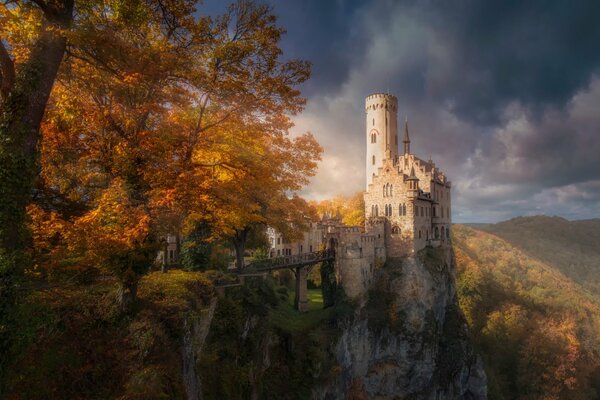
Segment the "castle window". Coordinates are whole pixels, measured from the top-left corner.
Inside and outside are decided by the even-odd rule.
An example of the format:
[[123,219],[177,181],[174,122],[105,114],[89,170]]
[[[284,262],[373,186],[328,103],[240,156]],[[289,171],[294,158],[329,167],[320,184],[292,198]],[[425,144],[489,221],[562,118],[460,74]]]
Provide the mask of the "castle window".
[[420,207],[420,212],[422,218],[424,215],[424,208],[422,207]]
[[403,215],[406,216],[406,206],[407,205],[403,204]]
[[394,185],[390,184],[389,191],[389,195],[390,197],[393,196],[393,186]]
[[416,206],[414,206],[414,215],[416,216],[420,215],[418,213],[418,207]]
[[450,218],[450,214],[449,207],[445,208],[447,209],[447,217]]
[[446,230],[446,236],[449,240],[450,236],[450,230],[448,227]]
[[445,232],[444,234],[445,229],[442,225],[441,230],[441,237],[443,241],[445,234]]
[[373,155],[372,158],[372,164],[375,165],[375,155]]
[[373,117],[372,124],[374,127],[375,123],[374,118]]
[[371,136],[371,143],[376,143],[376,133],[372,133]]
[[375,216],[378,216],[378,205],[375,205]]
[[419,230],[418,233],[418,238],[421,239],[421,230]]
[[435,227],[435,239],[439,239],[439,228],[437,227]]
[[392,226],[392,234],[397,235],[401,234],[400,233],[400,230],[398,226],[394,226],[393,228]]

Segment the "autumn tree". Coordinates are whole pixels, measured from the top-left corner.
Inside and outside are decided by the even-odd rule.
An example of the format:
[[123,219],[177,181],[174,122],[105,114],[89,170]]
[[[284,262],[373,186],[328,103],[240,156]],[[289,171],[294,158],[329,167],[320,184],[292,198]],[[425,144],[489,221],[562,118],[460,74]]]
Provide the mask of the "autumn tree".
[[38,167],[37,161],[40,124],[67,44],[66,33],[73,19],[74,0],[51,0],[15,1],[5,0],[0,3],[0,96],[0,299],[0,351],[3,355],[0,364],[0,380],[4,374],[7,362],[10,358],[8,349],[10,340],[10,320],[25,262],[24,251],[26,241],[25,218],[25,209],[31,198],[31,192]]
[[[94,265],[113,265],[112,274],[120,279],[123,304],[134,300],[138,280],[152,263],[159,237],[168,232],[177,232],[201,219],[218,220],[218,209],[212,208],[219,190],[231,196],[237,189],[215,187],[214,177],[225,170],[239,175],[254,176],[251,186],[258,187],[268,174],[251,158],[253,150],[296,143],[302,148],[306,135],[292,143],[288,138],[289,116],[301,110],[305,101],[295,87],[309,76],[308,64],[298,60],[282,61],[278,43],[283,30],[278,27],[269,7],[244,1],[233,4],[222,17],[194,17],[193,1],[172,1],[165,9],[160,2],[138,2],[92,3],[78,12],[81,17],[72,33],[68,52],[44,127],[42,150],[44,189],[53,188],[60,197],[83,205],[82,212],[68,216],[66,227],[93,226],[88,236],[97,247],[105,244],[123,254],[125,244],[131,253],[128,257],[109,257],[111,251],[86,251],[85,246],[69,245],[72,251],[82,251],[82,268]],[[148,224],[145,229],[130,229],[126,224],[112,226],[113,214],[105,201],[115,196]],[[103,239],[103,230],[125,238],[119,245]],[[45,205],[46,210],[53,210],[55,205]],[[278,180],[288,177],[281,171]],[[66,234],[65,239],[78,237]]]
[[[204,191],[206,200],[202,205],[205,215],[211,216],[211,225],[215,236],[230,239],[236,253],[236,266],[243,269],[244,263],[243,256],[248,238],[252,231],[269,226],[273,227],[291,239],[299,236],[310,220],[314,218],[313,209],[296,194],[314,173],[322,150],[312,135],[307,133],[291,139],[286,133],[290,122],[283,118],[284,123],[279,129],[274,129],[275,125],[268,127],[259,122],[243,125],[233,119],[219,129],[218,142],[196,155],[196,168],[204,169],[203,165],[210,165],[210,175],[206,180],[209,190]],[[197,211],[190,214],[190,219],[197,215]]]
[[365,222],[364,211],[364,192],[358,192],[351,196],[337,196],[332,199],[328,199],[320,201],[314,201],[311,204],[316,210],[319,215],[340,218],[344,224],[354,226],[364,226]]

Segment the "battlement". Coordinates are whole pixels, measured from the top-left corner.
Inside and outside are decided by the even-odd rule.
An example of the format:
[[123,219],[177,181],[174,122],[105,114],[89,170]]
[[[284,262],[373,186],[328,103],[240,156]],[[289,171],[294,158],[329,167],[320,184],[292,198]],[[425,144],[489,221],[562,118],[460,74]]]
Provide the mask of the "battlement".
[[371,95],[366,98],[365,103],[365,111],[367,112],[371,110],[382,109],[388,110],[393,112],[397,112],[397,100],[396,96],[388,94],[381,93],[377,93]]

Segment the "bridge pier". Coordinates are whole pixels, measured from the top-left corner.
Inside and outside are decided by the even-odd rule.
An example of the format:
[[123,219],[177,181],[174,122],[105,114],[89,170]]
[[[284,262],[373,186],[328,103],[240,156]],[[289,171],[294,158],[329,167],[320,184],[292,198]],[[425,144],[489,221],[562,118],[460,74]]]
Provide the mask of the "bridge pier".
[[307,283],[308,269],[307,267],[299,267],[294,270],[296,280],[295,301],[294,305],[297,310],[301,312],[305,312],[308,311]]

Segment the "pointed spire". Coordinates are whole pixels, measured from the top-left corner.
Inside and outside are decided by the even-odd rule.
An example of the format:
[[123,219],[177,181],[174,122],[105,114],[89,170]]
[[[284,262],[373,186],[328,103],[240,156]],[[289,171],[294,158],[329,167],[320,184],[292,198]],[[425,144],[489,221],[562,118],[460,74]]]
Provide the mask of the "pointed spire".
[[405,118],[404,137],[403,141],[404,145],[404,154],[410,154],[410,141],[408,129],[408,121],[406,116]]

